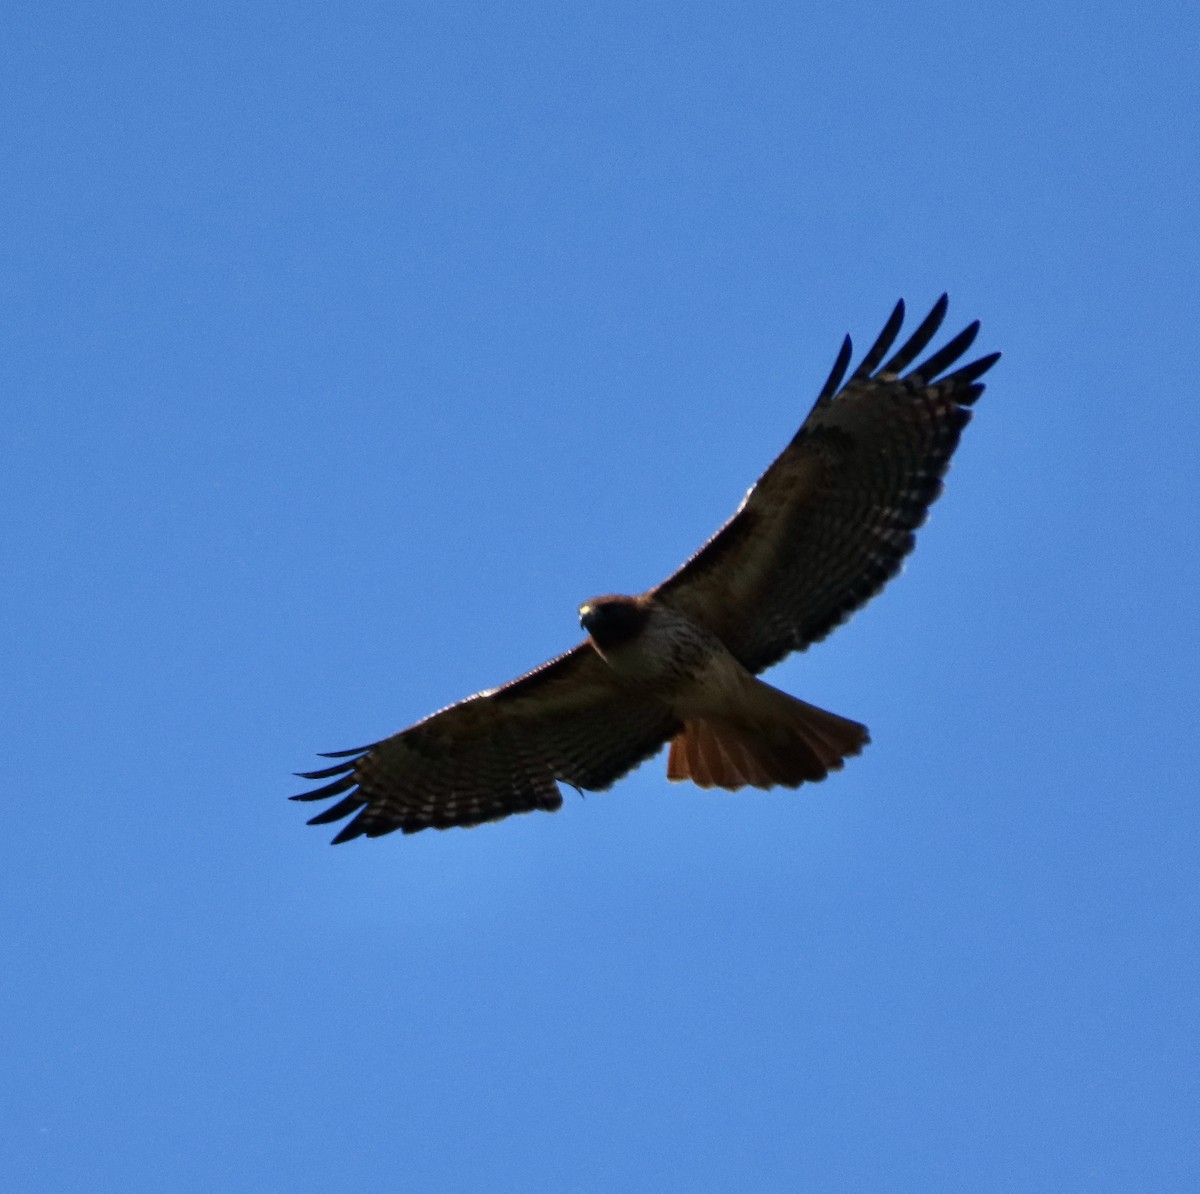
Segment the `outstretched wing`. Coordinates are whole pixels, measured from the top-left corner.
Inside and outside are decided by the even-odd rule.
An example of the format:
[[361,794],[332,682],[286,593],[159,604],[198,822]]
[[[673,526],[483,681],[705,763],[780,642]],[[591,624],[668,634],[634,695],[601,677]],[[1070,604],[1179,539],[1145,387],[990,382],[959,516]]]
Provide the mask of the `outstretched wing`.
[[556,811],[562,804],[559,781],[581,789],[602,790],[654,753],[681,728],[667,705],[625,688],[586,642],[505,686],[469,697],[370,747],[327,756],[347,760],[323,770],[300,774],[303,779],[334,779],[326,787],[291,798],[304,801],[342,796],[341,800],[312,818],[308,824],[323,824],[354,817],[333,840],[336,844],[363,835],[375,837],[397,830],[409,833],[432,827],[470,826],[537,809]]
[[976,321],[921,364],[908,370],[939,330],[949,302],[944,294],[907,342],[883,363],[904,321],[904,303],[898,303],[881,334],[843,387],[853,348],[848,336],[813,409],[792,441],[749,492],[732,518],[677,572],[652,594],[715,631],[743,664],[756,673],[824,637],[883,587],[915,545],[915,532],[942,489],[942,480],[973,405],[985,388],[978,380],[1001,355],[995,352],[938,378],[969,349],[980,327]]

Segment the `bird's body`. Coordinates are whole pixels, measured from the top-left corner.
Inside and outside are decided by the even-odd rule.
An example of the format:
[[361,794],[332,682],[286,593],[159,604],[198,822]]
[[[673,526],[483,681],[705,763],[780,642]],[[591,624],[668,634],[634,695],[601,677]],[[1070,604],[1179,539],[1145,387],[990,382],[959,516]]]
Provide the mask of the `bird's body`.
[[667,778],[695,782],[698,786],[726,788],[788,786],[824,777],[830,769],[841,769],[843,757],[858,753],[868,740],[865,727],[801,702],[758,679],[735,658],[717,635],[653,595],[634,597],[612,596],[594,599],[580,607],[581,621],[597,653],[631,692],[651,693],[680,721],[682,728],[672,739]]
[[978,379],[999,357],[994,353],[937,379],[969,347],[979,327],[974,323],[920,366],[904,373],[936,333],[947,308],[945,295],[911,338],[879,369],[904,320],[900,303],[860,366],[840,390],[852,351],[848,337],[813,410],[786,449],[750,491],[731,520],[670,578],[642,595],[596,597],[578,610],[588,639],[567,653],[507,685],[468,698],[371,747],[328,757],[349,760],[303,777],[333,782],[294,799],[343,798],[309,821],[318,825],[353,816],[334,840],[479,823],[514,813],[561,807],[560,782],[582,789],[603,789],[670,741],[667,778],[726,788],[788,786],[822,779],[870,741],[865,726],[790,697],[756,676],[790,652],[820,640],[881,588],[898,569],[935,497],[973,403],[984,390]]

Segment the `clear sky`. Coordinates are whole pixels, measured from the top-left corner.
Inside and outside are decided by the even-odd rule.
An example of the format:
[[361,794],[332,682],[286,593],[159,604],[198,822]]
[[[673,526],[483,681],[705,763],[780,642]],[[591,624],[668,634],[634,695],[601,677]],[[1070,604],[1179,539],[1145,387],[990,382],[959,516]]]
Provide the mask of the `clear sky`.
[[[0,346],[5,836],[0,881],[0,1184],[10,1191],[1160,1191],[1194,1189],[1200,1074],[1197,548],[1200,310],[1200,20],[1193,5],[876,3],[134,4],[10,4],[0,40]],[[797,792],[718,794],[666,783],[661,756],[606,793],[481,829],[328,846],[332,830],[306,828],[291,774],[530,668],[576,642],[580,600],[657,583],[713,531],[799,425],[848,330],[864,349],[901,295],[919,315],[948,289],[948,332],[981,318],[980,352],[1004,351],[905,575],[826,643],[770,673],[778,686],[870,725],[875,743],[837,777]]]

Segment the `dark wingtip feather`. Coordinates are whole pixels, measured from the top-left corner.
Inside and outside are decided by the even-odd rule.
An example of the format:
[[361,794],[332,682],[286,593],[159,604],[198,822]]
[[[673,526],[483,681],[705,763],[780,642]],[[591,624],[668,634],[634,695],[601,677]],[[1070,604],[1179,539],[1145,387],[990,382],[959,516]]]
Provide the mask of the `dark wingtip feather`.
[[871,376],[893,343],[903,323],[905,315],[905,300],[899,299],[884,327],[849,380],[849,384]]
[[896,353],[883,367],[883,371],[887,373],[900,374],[911,364],[935,336],[945,317],[948,306],[948,294],[943,293],[923,321]]
[[[994,366],[1001,356],[1001,352],[994,352],[967,365],[942,379],[943,383],[954,383],[968,386],[975,381]],[[982,385],[978,388],[982,393]]]
[[356,765],[356,761],[350,761],[327,768],[308,772],[293,773],[299,778],[314,780],[329,778],[333,776],[344,774],[352,770]]
[[850,361],[853,353],[853,344],[850,336],[846,334],[832,370],[817,399],[816,405],[820,406],[830,400],[838,390]]
[[360,755],[371,749],[374,744],[369,744],[364,746],[335,752],[318,752],[319,757],[335,759],[344,758]]
[[925,383],[933,381],[939,374],[962,356],[975,340],[980,329],[980,322],[976,319],[950,341],[913,371],[912,376]]
[[[331,839],[331,845],[339,845],[363,836],[370,837],[377,837],[403,827],[394,822],[381,822],[368,816],[365,811],[356,816]],[[410,831],[405,827],[405,832]]]
[[359,792],[354,792],[342,800],[317,814],[308,820],[307,825],[321,825],[340,820],[356,812],[366,804],[366,798]]
[[333,797],[347,791],[355,785],[357,781],[353,775],[346,775],[330,784],[310,792],[301,793],[288,798],[297,801],[310,801]]

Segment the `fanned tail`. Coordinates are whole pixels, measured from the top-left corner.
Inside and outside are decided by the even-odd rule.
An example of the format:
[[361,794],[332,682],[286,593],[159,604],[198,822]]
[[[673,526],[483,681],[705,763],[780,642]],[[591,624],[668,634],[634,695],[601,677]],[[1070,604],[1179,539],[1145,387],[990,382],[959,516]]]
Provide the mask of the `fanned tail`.
[[689,780],[701,787],[735,790],[748,786],[765,789],[777,786],[792,787],[824,779],[830,771],[842,769],[845,758],[857,755],[870,740],[865,726],[802,701],[757,680],[745,714],[737,719],[698,718],[685,720],[683,730],[671,741],[667,773],[671,781]]

